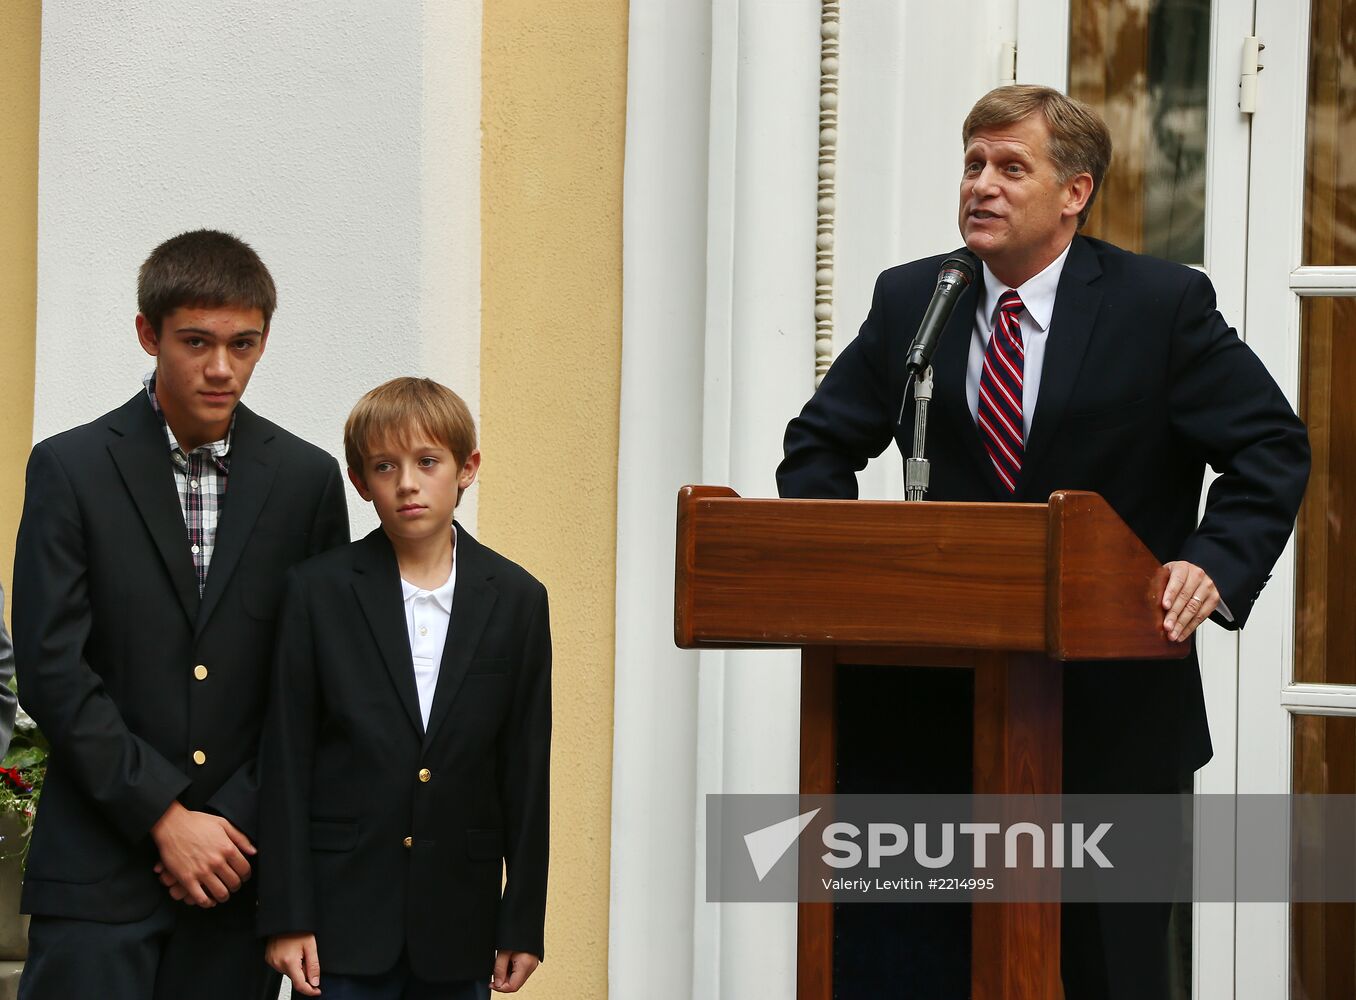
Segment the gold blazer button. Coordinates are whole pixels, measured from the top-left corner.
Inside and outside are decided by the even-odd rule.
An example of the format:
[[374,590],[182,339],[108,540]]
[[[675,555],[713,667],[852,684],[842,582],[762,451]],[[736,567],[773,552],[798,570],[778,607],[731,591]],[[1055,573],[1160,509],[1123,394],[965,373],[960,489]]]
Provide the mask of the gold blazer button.
[[420,782],[427,783],[431,778],[431,773],[429,769],[423,768],[418,773],[418,778]]
[[410,836],[406,836],[403,840],[403,846],[407,848],[412,847],[413,842],[413,838]]
[[194,763],[201,766],[205,764],[207,760],[207,756],[203,750],[194,750],[192,757]]
[[208,676],[208,668],[204,665],[200,664],[196,666],[195,665],[193,673],[195,678],[199,681],[205,680]]

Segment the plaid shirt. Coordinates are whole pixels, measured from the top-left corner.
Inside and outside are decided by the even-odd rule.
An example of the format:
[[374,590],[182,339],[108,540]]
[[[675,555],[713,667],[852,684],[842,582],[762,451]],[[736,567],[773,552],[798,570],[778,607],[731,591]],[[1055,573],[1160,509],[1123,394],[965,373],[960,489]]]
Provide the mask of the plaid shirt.
[[217,530],[225,499],[230,458],[230,444],[234,423],[234,414],[226,438],[197,447],[186,455],[164,418],[155,394],[155,371],[144,377],[143,382],[152,406],[164,427],[174,471],[174,478],[196,572],[200,597],[204,589],[216,540]]

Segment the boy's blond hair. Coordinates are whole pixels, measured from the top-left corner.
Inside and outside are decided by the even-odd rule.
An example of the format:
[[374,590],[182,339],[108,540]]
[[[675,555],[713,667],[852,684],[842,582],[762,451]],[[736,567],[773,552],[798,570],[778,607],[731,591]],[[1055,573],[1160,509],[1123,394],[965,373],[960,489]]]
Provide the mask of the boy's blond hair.
[[388,442],[408,443],[421,433],[450,450],[460,468],[477,447],[475,422],[465,402],[452,390],[428,378],[399,377],[382,384],[366,393],[357,403],[347,419],[344,430],[344,448],[348,467],[361,478],[365,475],[364,461],[378,447]]

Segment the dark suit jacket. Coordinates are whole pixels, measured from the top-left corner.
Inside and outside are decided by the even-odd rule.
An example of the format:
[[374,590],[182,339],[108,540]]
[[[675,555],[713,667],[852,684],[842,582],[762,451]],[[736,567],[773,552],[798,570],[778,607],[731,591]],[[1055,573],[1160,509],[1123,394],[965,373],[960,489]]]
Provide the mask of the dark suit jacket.
[[[1208,572],[1241,628],[1288,537],[1307,481],[1309,454],[1306,431],[1264,366],[1219,315],[1209,279],[1193,269],[1118,249],[1098,240],[1075,237],[1058,286],[1038,399],[1015,496],[1006,493],[984,451],[965,393],[966,366],[982,272],[959,301],[934,355],[934,395],[929,414],[927,455],[931,462],[930,500],[1043,502],[1056,489],[1090,490],[1101,494],[1161,561],[1188,560]],[[904,359],[936,283],[940,257],[895,267],[879,276],[869,317],[800,415],[789,424],[777,482],[782,497],[854,498],[857,494],[855,474],[894,437],[906,457],[912,448],[912,406],[902,426],[895,423],[907,391]],[[1071,665],[1066,672],[1066,789],[1170,791],[1212,755],[1195,652],[1182,662]],[[1205,464],[1221,473],[1211,486],[1203,519],[1197,520]]]
[[392,968],[405,948],[414,975],[429,982],[487,977],[497,948],[542,954],[547,872],[551,654],[546,590],[532,576],[458,528],[452,613],[427,731],[421,723],[396,556],[383,530],[306,563],[293,573],[285,600],[262,760],[264,805],[260,849],[260,933],[315,932],[323,971],[355,975],[379,974]]
[[[101,418],[38,443],[31,454],[16,556],[13,623],[19,681],[24,704],[50,740],[53,749],[29,855],[22,900],[25,913],[124,922],[145,917],[166,894],[151,871],[157,855],[148,831],[175,798],[191,809],[217,812],[253,838],[257,823],[256,754],[265,708],[276,612],[288,567],[348,539],[347,513],[336,461],[240,405],[234,426],[228,484],[206,588],[200,599],[164,429],[143,391],[127,403]],[[208,668],[205,680],[194,679],[197,665]],[[206,753],[205,764],[194,764],[194,750]]]

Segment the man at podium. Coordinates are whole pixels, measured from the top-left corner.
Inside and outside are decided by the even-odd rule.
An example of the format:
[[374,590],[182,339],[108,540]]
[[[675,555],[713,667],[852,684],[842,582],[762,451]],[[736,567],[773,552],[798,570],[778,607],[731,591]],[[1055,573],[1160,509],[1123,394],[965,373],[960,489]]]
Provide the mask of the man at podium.
[[[1233,630],[1242,627],[1291,531],[1309,474],[1306,430],[1262,363],[1220,316],[1210,279],[1190,267],[1131,253],[1079,233],[1111,160],[1111,136],[1097,112],[1047,87],[1007,85],[981,97],[964,121],[958,224],[966,246],[981,262],[937,342],[927,441],[931,500],[1041,502],[1060,488],[1099,492],[1171,573],[1164,599],[1164,630],[1184,644],[1207,616]],[[911,383],[904,361],[935,289],[942,256],[893,267],[879,275],[869,315],[804,409],[788,426],[777,478],[781,497],[856,498],[856,473],[894,439],[907,457],[912,446]],[[1212,754],[1195,650],[1181,661],[1069,664],[1065,673],[1064,790],[1073,793],[1169,793],[1191,788],[1191,776]],[[1068,999],[1167,996],[1167,903],[1086,907],[1063,919],[1063,978]],[[1206,464],[1219,473],[1197,518]]]

